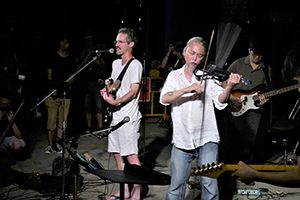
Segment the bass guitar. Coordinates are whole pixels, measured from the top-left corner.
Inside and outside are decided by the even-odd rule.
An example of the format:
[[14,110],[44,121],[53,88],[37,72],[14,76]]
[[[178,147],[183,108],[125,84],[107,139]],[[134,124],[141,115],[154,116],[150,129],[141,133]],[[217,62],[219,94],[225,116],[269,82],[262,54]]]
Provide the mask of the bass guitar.
[[262,85],[258,86],[249,92],[237,91],[232,93],[233,97],[237,97],[242,100],[242,106],[240,107],[234,107],[234,106],[230,109],[232,109],[231,114],[236,117],[238,117],[242,115],[246,112],[251,109],[259,109],[260,107],[256,105],[260,102],[259,96],[264,94],[265,98],[269,98],[275,96],[298,88],[298,84],[295,85],[294,85],[275,90],[260,94],[258,92],[262,87]]
[[[240,165],[234,164],[225,164],[221,162],[222,163],[213,164],[215,163],[210,164],[206,164],[208,165],[206,166],[195,168],[192,169],[191,176],[204,176],[212,178],[217,178],[223,173],[227,171],[232,172],[236,171],[236,170],[240,169]],[[248,165],[251,167],[259,171],[271,172],[288,171],[295,170],[297,166],[295,165]]]

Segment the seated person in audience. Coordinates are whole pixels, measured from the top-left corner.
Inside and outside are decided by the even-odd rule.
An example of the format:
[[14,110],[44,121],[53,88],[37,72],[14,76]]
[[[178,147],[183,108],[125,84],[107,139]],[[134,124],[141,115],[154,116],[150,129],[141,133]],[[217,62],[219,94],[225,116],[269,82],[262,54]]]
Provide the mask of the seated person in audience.
[[[16,163],[14,157],[22,148],[26,146],[21,130],[20,130],[15,122],[11,126],[5,134],[6,129],[8,125],[14,116],[14,113],[12,108],[10,104],[10,99],[8,95],[3,93],[1,94],[0,95],[0,134],[2,139],[0,142],[0,153],[5,155],[6,157],[6,161],[8,165],[13,165]],[[1,135],[3,135],[5,132],[4,136]]]

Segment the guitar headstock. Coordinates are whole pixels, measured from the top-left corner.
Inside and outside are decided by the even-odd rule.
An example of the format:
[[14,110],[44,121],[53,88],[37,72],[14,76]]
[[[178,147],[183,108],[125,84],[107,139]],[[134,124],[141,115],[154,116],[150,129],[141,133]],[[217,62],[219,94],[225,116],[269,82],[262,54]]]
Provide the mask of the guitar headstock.
[[109,88],[114,82],[114,81],[110,76],[109,78],[105,80],[105,86],[107,94],[108,96],[110,93]]
[[220,162],[222,163],[214,163],[208,164],[205,166],[204,164],[202,167],[194,168],[192,169],[191,176],[204,176],[212,178],[218,178],[222,173],[226,171],[224,163]]
[[109,87],[111,85],[115,82],[114,81],[110,76],[109,78],[105,80],[105,85]]

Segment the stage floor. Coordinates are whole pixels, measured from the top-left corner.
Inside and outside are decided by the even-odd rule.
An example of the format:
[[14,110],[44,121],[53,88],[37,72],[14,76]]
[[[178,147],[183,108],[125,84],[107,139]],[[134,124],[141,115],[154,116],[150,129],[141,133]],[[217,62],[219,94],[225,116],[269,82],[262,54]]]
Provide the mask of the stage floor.
[[[146,125],[141,127],[140,154],[140,159],[143,165],[156,171],[166,174],[170,173],[171,132],[164,124],[161,119],[157,118],[147,118]],[[299,188],[289,188],[279,187],[257,182],[253,185],[246,185],[232,178],[229,182],[233,183],[236,187],[233,192],[230,188],[220,188],[220,199],[283,199],[292,200],[300,198]],[[29,144],[30,158],[21,161],[17,161],[16,165],[10,167],[12,169],[27,174],[37,171],[40,174],[53,173],[53,160],[62,154],[54,153],[47,155],[43,154],[47,144],[47,137],[39,125],[30,132],[28,143]],[[83,177],[83,181],[78,190],[81,191],[77,194],[78,199],[87,200],[98,199],[99,195],[105,197],[113,194],[119,189],[119,184],[109,182],[102,180],[98,177],[83,170],[81,165],[79,175]],[[79,137],[77,152],[81,154],[87,153],[98,161],[105,169],[116,170],[116,165],[113,156],[107,152],[107,138],[98,139],[95,136]],[[50,199],[46,193],[41,193],[33,189],[20,188],[18,184],[14,183],[0,188],[0,199]],[[145,199],[152,200],[164,200],[168,185],[149,185]],[[251,195],[251,196],[235,194],[231,193],[240,189],[259,189],[264,188],[261,196]],[[186,197],[187,200],[193,200],[200,199],[201,190],[197,189],[193,189],[187,188]],[[190,181],[198,183],[199,177],[196,176],[191,176]],[[275,162],[281,154],[276,153],[271,159]],[[53,199],[59,199],[61,195],[54,195]],[[72,192],[70,195],[66,194],[72,200]],[[275,193],[281,191],[281,196]],[[292,157],[296,155],[289,154]],[[65,156],[68,157],[68,152]]]

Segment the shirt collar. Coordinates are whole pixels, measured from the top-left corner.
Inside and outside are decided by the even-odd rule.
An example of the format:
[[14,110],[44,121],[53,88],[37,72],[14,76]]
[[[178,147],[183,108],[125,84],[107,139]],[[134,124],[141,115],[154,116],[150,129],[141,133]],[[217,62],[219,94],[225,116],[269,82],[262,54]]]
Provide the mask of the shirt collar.
[[[251,67],[250,62],[250,55],[249,55],[245,57],[245,64]],[[265,68],[265,66],[263,62],[264,61],[261,61],[256,69]]]
[[[178,68],[179,72],[179,76],[181,76],[186,77],[184,72],[186,65],[185,63],[183,66],[183,68],[182,66],[179,70]],[[197,79],[195,75],[196,74],[193,74],[192,79],[192,83],[194,83]]]
[[185,77],[184,71],[186,64],[184,64],[183,67],[182,66],[179,70],[179,76],[181,76],[181,75]]

